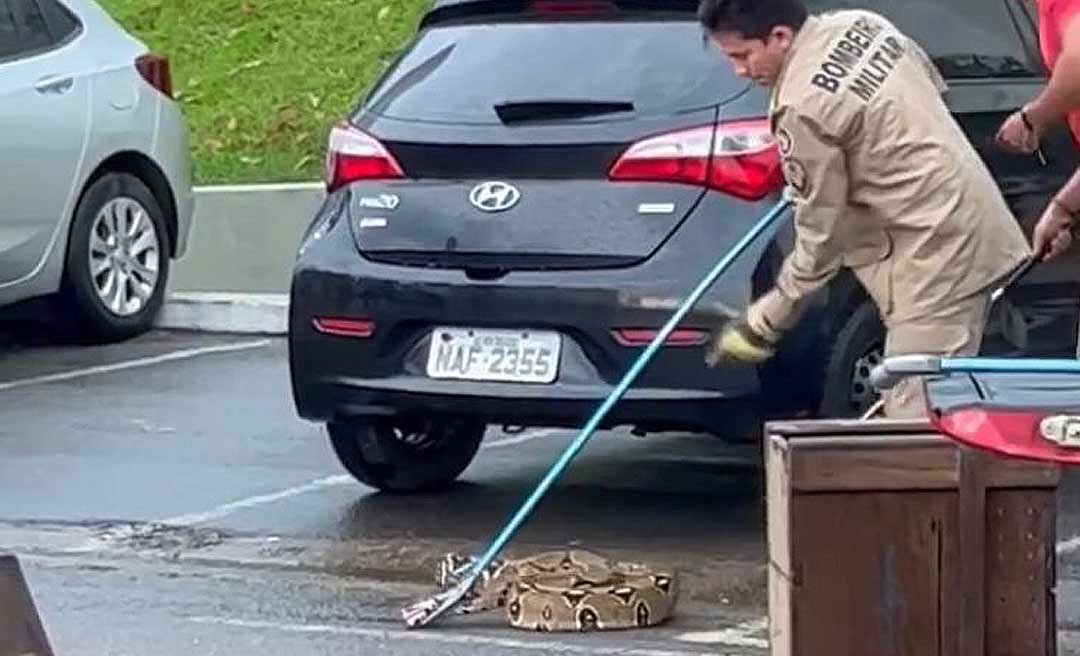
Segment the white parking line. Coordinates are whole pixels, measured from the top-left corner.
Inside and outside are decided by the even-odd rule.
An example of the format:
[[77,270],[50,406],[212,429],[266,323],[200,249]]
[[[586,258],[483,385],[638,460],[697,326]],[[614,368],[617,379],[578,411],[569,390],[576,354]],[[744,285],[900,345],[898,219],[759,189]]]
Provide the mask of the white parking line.
[[511,446],[527,442],[535,439],[547,437],[564,431],[560,429],[544,429],[524,433],[514,437],[510,437],[485,443],[480,446],[481,450]]
[[604,656],[705,656],[711,652],[596,646],[537,639],[522,640],[469,634],[456,631],[452,633],[444,632],[433,629],[409,630],[378,629],[322,624],[300,624],[213,617],[189,617],[189,621],[202,624],[222,625],[255,630],[272,630],[293,633],[342,635],[387,642],[403,640],[449,644],[486,646],[534,652],[575,654],[592,654]]
[[205,512],[187,514],[161,520],[159,523],[176,526],[189,526],[223,518],[238,511],[274,502],[291,497],[330,487],[349,484],[355,482],[351,476],[345,475],[336,475],[312,481],[308,483],[273,493],[249,497],[244,499],[224,504]]
[[100,365],[0,383],[0,392],[34,385],[45,384],[69,380],[97,374],[103,374],[191,358],[216,353],[226,353],[263,347],[270,345],[272,340],[262,339],[254,341],[250,341],[180,350],[159,355],[136,359],[105,365]]
[[734,647],[752,647],[764,649],[769,648],[769,642],[766,638],[754,637],[768,630],[768,619],[766,618],[741,623],[734,627],[713,631],[684,633],[676,636],[677,640],[688,642],[706,644],[717,644]]
[[195,186],[193,190],[197,194],[203,194],[226,193],[230,194],[241,193],[253,193],[273,191],[319,191],[325,189],[325,183],[315,181],[313,182],[284,183],[241,184],[235,185],[205,185]]
[[[356,481],[349,475],[334,475],[310,481],[300,485],[270,493],[258,495],[226,503],[206,511],[186,514],[159,520],[158,523],[175,526],[190,526],[224,518],[236,512],[275,502],[292,497],[332,487],[354,484]],[[539,430],[522,435],[482,444],[481,449],[491,449],[515,445],[534,439],[541,438],[560,431],[554,430]]]

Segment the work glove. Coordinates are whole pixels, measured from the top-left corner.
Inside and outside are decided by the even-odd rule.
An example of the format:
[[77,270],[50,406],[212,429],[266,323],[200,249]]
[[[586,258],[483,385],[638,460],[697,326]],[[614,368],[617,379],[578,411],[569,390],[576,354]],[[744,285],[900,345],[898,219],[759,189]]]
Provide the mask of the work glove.
[[705,360],[708,367],[715,367],[721,363],[727,361],[758,364],[766,361],[775,355],[776,345],[754,331],[744,318],[729,323],[717,334],[713,335],[706,350]]

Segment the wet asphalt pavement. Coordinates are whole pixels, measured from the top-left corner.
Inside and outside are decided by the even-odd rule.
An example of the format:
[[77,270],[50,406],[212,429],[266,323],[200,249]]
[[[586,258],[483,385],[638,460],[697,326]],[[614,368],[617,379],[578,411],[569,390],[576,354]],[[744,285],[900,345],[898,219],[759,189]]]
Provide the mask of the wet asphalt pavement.
[[499,614],[454,619],[422,632],[405,632],[398,613],[403,604],[430,594],[435,561],[449,550],[476,552],[484,547],[571,438],[573,431],[490,432],[481,452],[455,489],[446,495],[400,497],[380,494],[350,479],[335,460],[322,427],[296,418],[289,387],[285,343],[280,339],[155,333],[121,345],[94,347],[15,343],[0,347],[0,550],[20,553],[57,654],[299,653],[367,653],[383,650],[401,654],[543,652],[644,654],[764,653],[763,513],[757,449],[734,451],[705,436],[632,437],[627,433],[599,433],[507,549],[508,556],[572,544],[637,559],[676,563],[688,574],[676,620],[661,628],[596,636],[560,635],[543,639],[505,627]]
[[[434,563],[445,551],[480,551],[519,504],[575,432],[536,430],[511,435],[494,428],[460,484],[449,494],[401,497],[379,494],[350,479],[335,460],[322,428],[295,417],[283,339],[157,332],[124,344],[98,347],[0,342],[0,550],[19,553],[57,655],[151,654],[469,654],[536,653],[659,655],[766,653],[763,489],[757,448],[736,449],[698,434],[635,438],[624,432],[601,433],[586,447],[507,550],[508,556],[574,544],[618,556],[679,565],[686,588],[673,621],[658,629],[592,635],[526,633],[507,628],[498,614],[452,618],[423,631],[406,631],[397,614],[402,605],[430,594]],[[1059,615],[1062,653],[1080,653],[1080,539],[1080,495],[1070,475],[1061,490]]]

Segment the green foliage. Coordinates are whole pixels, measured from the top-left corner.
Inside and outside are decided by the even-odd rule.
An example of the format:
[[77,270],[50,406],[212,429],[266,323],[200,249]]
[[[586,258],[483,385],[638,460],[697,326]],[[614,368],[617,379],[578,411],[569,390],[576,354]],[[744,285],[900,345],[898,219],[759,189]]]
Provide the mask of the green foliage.
[[170,57],[175,92],[188,122],[198,184],[300,181],[320,178],[327,132],[333,123],[349,114],[372,81],[408,42],[428,1],[404,0],[99,0],[114,18],[157,53]]

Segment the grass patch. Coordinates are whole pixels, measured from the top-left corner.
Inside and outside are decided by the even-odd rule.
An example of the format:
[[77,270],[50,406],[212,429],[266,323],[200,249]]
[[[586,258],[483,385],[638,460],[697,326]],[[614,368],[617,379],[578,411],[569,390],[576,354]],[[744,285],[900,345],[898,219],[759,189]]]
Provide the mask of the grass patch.
[[157,0],[100,0],[113,17],[156,52],[170,57],[174,88],[190,128],[197,184],[300,181],[320,179],[326,138],[331,123],[349,114],[361,95],[410,38],[429,0]]

